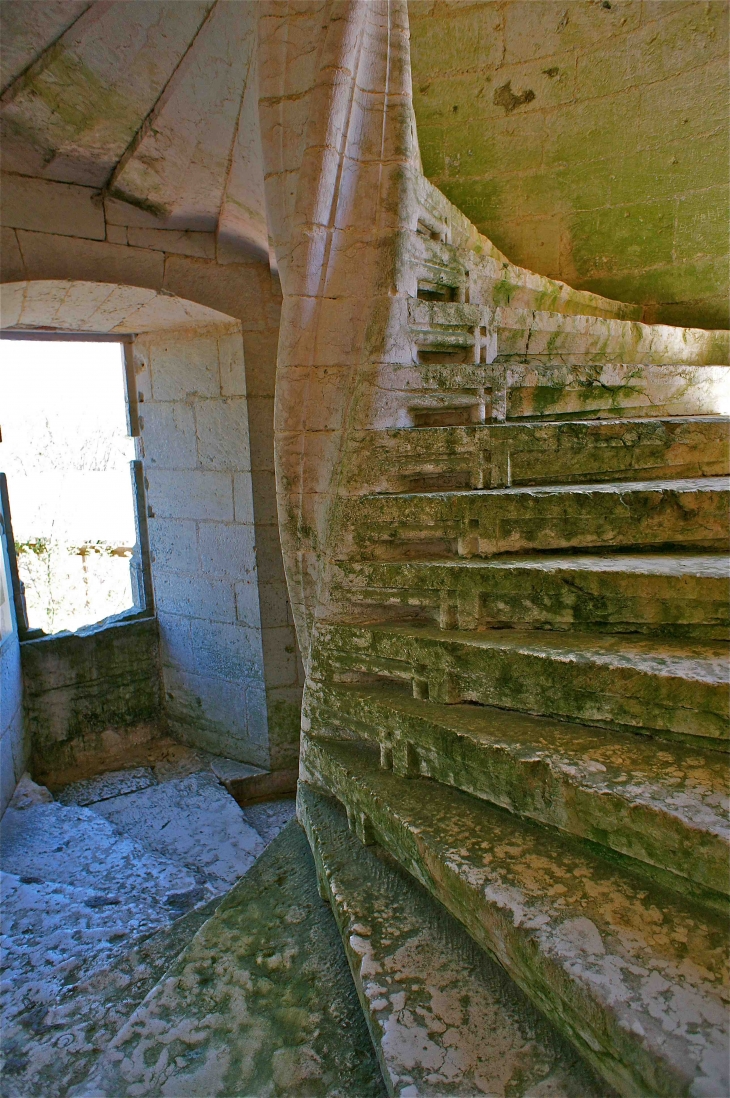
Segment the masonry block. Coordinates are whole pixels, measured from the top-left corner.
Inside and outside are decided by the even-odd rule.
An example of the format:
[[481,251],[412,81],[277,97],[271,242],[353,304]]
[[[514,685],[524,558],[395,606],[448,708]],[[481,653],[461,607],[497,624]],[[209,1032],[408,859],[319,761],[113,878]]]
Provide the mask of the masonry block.
[[233,496],[232,477],[227,473],[204,471],[178,471],[150,469],[149,478],[148,500],[154,514],[150,517],[228,521],[233,520]]
[[229,581],[205,578],[200,576],[182,575],[157,569],[154,573],[155,597],[159,609],[165,613],[180,615],[209,622],[236,622],[236,606],[233,586]]
[[149,345],[149,353],[153,395],[156,401],[186,400],[191,396],[220,397],[220,384],[216,336],[193,336],[188,333],[184,336],[174,333],[169,336],[156,337]]
[[193,628],[193,643],[195,655],[196,673],[235,682],[241,679],[263,680],[263,662],[259,631],[239,624],[200,621],[195,622]]
[[198,462],[194,412],[190,404],[178,401],[169,403],[145,402],[140,415],[140,424],[144,446],[144,455],[146,464],[164,469],[196,469]]
[[250,466],[247,407],[245,398],[232,397],[221,399],[196,402],[195,410],[198,444],[198,455],[201,466],[207,469],[218,469],[247,470]]
[[247,581],[256,576],[256,538],[253,526],[212,522],[200,523],[199,532],[199,542],[200,564],[203,572],[215,575],[235,577]]

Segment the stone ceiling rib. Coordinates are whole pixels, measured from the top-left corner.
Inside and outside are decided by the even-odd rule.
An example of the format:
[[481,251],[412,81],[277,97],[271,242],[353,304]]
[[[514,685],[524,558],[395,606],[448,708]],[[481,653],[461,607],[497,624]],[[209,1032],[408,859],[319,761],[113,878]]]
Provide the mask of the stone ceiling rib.
[[103,186],[133,137],[167,85],[211,5],[194,0],[181,4],[161,4],[140,0],[134,4],[99,1],[82,14],[3,97],[2,114],[5,168],[22,173],[95,187]]
[[[38,59],[43,52],[53,47],[58,39],[71,28],[78,19],[92,4],[87,0],[47,0],[43,3],[30,3],[25,0],[5,1],[0,7],[0,95],[5,93]],[[27,18],[32,12],[32,20]]]
[[217,252],[219,261],[235,260],[242,252],[268,258],[268,232],[264,188],[263,159],[258,108],[258,66],[257,51],[253,49],[245,82],[218,224]]
[[133,152],[113,177],[109,191],[117,197],[134,201],[159,214],[160,226],[202,231],[216,231],[250,54],[255,40],[255,6],[237,3],[218,3],[212,12],[170,80]]

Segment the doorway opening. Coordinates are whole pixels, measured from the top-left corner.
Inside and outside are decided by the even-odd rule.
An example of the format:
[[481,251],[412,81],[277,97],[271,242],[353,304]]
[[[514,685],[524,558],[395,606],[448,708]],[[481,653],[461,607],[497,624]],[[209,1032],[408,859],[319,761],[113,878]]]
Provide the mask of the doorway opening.
[[144,593],[140,578],[140,551],[136,505],[135,441],[130,432],[123,343],[116,341],[101,342],[18,338],[0,342],[0,467],[6,473],[19,580],[24,597],[28,631],[50,634],[75,630],[144,607]]

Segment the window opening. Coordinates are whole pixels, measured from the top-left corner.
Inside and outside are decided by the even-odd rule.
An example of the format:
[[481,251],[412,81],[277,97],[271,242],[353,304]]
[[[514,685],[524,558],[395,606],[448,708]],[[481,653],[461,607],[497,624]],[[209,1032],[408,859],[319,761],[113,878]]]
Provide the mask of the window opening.
[[11,510],[18,576],[24,592],[28,629],[52,633],[79,629],[115,615],[144,608],[143,555],[138,534],[136,491],[141,487],[134,439],[129,436],[124,350],[120,342],[83,342],[13,339],[0,341],[0,468],[5,472]]

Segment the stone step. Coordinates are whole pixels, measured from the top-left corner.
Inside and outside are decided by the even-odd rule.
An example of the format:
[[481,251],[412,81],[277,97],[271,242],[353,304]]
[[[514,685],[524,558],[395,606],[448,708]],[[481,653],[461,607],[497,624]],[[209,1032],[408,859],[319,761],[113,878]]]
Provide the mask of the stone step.
[[722,756],[615,732],[609,739],[600,729],[500,709],[465,705],[443,705],[410,697],[403,691],[382,684],[360,687],[348,684],[315,683],[307,690],[306,719],[318,736],[351,734],[379,748],[381,765],[405,777],[421,775],[453,786],[525,817],[585,839],[638,862],[630,870],[642,869],[665,885],[726,912],[730,887],[728,864],[730,829],[727,801],[728,764]]
[[730,622],[730,557],[718,555],[624,554],[605,556],[582,555],[425,562],[391,562],[349,561],[340,563],[333,579],[332,600],[339,607],[347,606],[347,615],[382,620],[426,619],[447,629],[540,628],[616,633],[642,632],[668,636],[727,639]]
[[477,943],[491,953],[535,1004],[610,1084],[628,1098],[674,1098],[678,1095],[716,1096],[728,1094],[728,1062],[722,982],[726,951],[726,920],[616,867],[573,840],[441,784],[420,778],[410,780],[380,769],[376,753],[357,743],[329,743],[306,741],[302,773],[308,781],[332,793],[343,804],[360,839],[381,844],[461,922]]
[[668,365],[726,365],[730,356],[730,334],[723,330],[711,331],[588,316],[567,316],[549,311],[522,309],[501,306],[494,311],[493,326],[497,336],[497,355],[501,358],[513,358],[522,363],[534,358],[592,364],[596,362]]
[[357,1094],[358,1098],[384,1098],[386,1092],[332,914],[319,897],[315,869],[305,834],[294,820],[280,833],[250,871],[232,890],[113,1040],[85,1081],[68,1092],[68,1098],[143,1098],[148,1095],[263,1096],[305,1095],[315,1098]]
[[713,416],[727,416],[727,395],[730,372],[728,366],[705,366],[561,363],[559,359],[481,363],[472,361],[472,348],[436,347],[432,343],[428,349],[414,350],[412,362],[395,366],[386,363],[365,367],[365,381],[374,391],[366,410],[367,429],[389,429],[405,427],[441,427],[497,421],[564,420]]
[[[472,348],[472,361],[516,360],[520,364],[537,361],[594,365],[599,363],[649,365],[725,366],[730,356],[730,341],[727,331],[682,328],[585,315],[568,315],[555,311],[502,306],[496,308],[449,298],[448,292],[435,296],[424,287],[424,299],[409,299],[408,317],[411,336],[417,348],[438,346]],[[445,282],[441,291],[449,291]]]
[[546,1093],[556,1096],[580,1095],[584,1098],[605,1098],[606,1084],[595,1079],[566,1042],[545,1022],[497,964],[477,947],[458,923],[399,866],[377,847],[362,845],[348,828],[347,817],[338,804],[302,783],[299,793],[299,812],[313,851],[321,889],[331,905],[388,1088],[391,1095],[411,1094],[435,1098],[484,1094],[513,1098]]
[[359,431],[356,442],[357,464],[351,470],[346,485],[351,493],[409,492],[509,487],[528,485],[680,478],[723,475],[730,473],[729,419],[713,416],[666,419],[578,420],[393,429],[388,431]]
[[729,742],[727,645],[597,635],[501,630],[459,632],[414,625],[335,625],[322,627],[312,676],[366,681],[374,676],[412,684],[414,695],[445,704],[469,702],[523,711],[608,728],[618,728],[722,748]]
[[[113,952],[108,964],[89,968],[77,949],[62,958],[55,926],[84,925],[83,937],[99,949],[104,940],[98,931],[110,923],[112,940],[120,930],[114,907],[89,912],[83,890],[48,882],[33,883],[3,873],[3,904],[5,913],[4,980],[12,984],[12,999],[3,1002],[3,1094],[9,1098],[66,1098],[70,1088],[80,1083],[98,1060],[99,1055],[219,904],[219,897],[194,908],[150,935],[141,937],[126,954]],[[24,914],[18,941],[10,928],[20,910]]]
[[371,495],[341,500],[338,509],[337,557],[398,560],[460,556],[464,557],[572,549],[604,548],[645,550],[685,547],[698,551],[725,552],[727,548],[727,524],[730,481],[725,476],[689,479],[613,484],[593,484],[417,494]]
[[201,875],[127,835],[87,807],[14,799],[2,818],[3,981],[0,990],[2,996],[3,1094],[11,1098],[63,1098],[146,992],[146,980],[159,978],[159,955],[163,966],[175,957],[217,900]]

